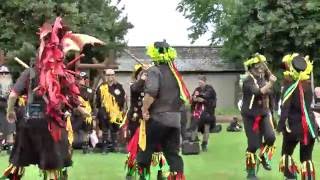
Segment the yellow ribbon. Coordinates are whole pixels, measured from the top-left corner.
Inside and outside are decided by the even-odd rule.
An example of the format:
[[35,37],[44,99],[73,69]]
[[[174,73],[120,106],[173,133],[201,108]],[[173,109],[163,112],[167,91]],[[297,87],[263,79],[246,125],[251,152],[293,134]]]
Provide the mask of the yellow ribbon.
[[104,84],[100,86],[100,91],[101,95],[102,103],[107,113],[109,114],[110,118],[110,122],[112,123],[121,124],[123,121],[123,113],[121,112],[119,107],[113,95],[111,93],[110,95],[109,89],[107,84]]
[[20,107],[24,107],[26,105],[26,101],[24,97],[23,96],[19,96],[18,100],[18,104]]
[[66,126],[66,130],[68,134],[68,140],[70,145],[72,145],[72,144],[74,140],[73,131],[71,121],[71,115],[68,115],[67,117]]
[[85,118],[85,122],[90,125],[92,124],[93,120],[92,115],[91,117],[92,109],[89,101],[84,100],[80,95],[79,97],[79,101],[80,99],[81,104],[84,108],[89,115],[90,113],[90,116],[88,116]]
[[254,153],[248,152],[246,152],[247,162],[247,164],[253,163],[251,164],[256,164],[255,156]]
[[140,120],[139,139],[139,143],[138,141],[139,146],[143,152],[144,150],[145,152],[146,146],[146,129],[145,125],[146,127],[145,122],[146,124],[145,120]]

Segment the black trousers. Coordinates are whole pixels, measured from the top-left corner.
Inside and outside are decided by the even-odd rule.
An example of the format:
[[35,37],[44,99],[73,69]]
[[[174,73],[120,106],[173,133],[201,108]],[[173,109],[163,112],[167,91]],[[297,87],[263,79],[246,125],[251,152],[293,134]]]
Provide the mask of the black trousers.
[[182,158],[179,154],[180,138],[180,128],[170,127],[164,125],[159,122],[150,119],[146,124],[146,140],[147,145],[145,151],[139,151],[137,158],[138,165],[142,168],[148,168],[150,165],[153,152],[159,151],[159,147],[162,150],[170,168],[170,172],[183,172],[183,162]]
[[253,127],[255,120],[256,117],[252,116],[247,116],[242,114],[244,125],[245,131],[247,138],[248,145],[247,150],[248,152],[255,153],[263,144],[266,145],[272,146],[274,144],[275,140],[275,134],[272,126],[269,119],[269,115],[264,115],[261,120],[259,125],[260,125],[259,131],[257,132],[253,131]]
[[72,162],[71,159],[71,155],[69,152],[69,147],[68,136],[67,132],[65,128],[61,128],[61,139],[57,142],[54,141],[48,129],[48,123],[47,119],[31,119],[27,121],[27,122],[18,115],[18,121],[16,122],[17,132],[15,139],[15,143],[12,151],[10,157],[10,163],[16,166],[27,166],[31,164],[36,164],[39,168],[43,170],[58,169],[65,167],[71,166]]
[[[118,124],[111,123],[107,114],[104,109],[100,108],[98,114],[99,124],[99,128],[102,130],[103,134],[103,138],[102,136],[103,142],[104,143],[112,143],[112,145],[116,146],[117,142],[119,129],[120,129]],[[109,135],[110,133],[110,137]]]
[[182,140],[184,140],[188,137],[186,137],[187,129],[187,125],[188,121],[187,116],[187,111],[185,110],[181,112],[181,134]]
[[[292,155],[297,144],[300,142],[298,138],[292,133],[290,133],[284,132],[283,134],[282,153],[280,154],[285,155]],[[312,154],[315,141],[315,140],[311,138],[310,137],[307,145],[300,143],[300,162],[303,162],[308,160],[312,160]]]

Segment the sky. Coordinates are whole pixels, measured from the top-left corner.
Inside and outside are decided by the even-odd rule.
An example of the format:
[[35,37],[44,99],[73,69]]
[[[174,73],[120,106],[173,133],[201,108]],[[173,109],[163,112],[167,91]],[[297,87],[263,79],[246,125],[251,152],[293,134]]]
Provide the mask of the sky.
[[[185,19],[183,15],[176,10],[177,5],[180,0],[122,0],[118,7],[125,6],[124,15],[128,15],[128,19],[134,26],[134,28],[129,30],[129,31],[125,38],[128,42],[128,46],[145,46],[156,41],[160,41],[164,39],[171,45],[176,46],[187,46],[191,45],[191,41],[188,37],[188,32],[187,28],[191,26],[191,22],[187,19]],[[196,41],[193,45],[209,45],[209,36],[210,35],[206,34]]]

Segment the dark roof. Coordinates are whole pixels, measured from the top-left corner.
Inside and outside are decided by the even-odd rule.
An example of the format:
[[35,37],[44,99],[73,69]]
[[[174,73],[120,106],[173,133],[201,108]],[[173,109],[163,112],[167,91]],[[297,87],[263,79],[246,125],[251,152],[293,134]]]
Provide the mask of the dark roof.
[[[212,47],[206,46],[177,46],[173,48],[175,48],[177,52],[177,57],[175,63],[179,71],[190,72],[196,71],[203,72],[217,72],[238,71],[243,71],[242,67],[237,66],[235,63],[227,62],[223,61],[218,55],[219,48]],[[117,63],[119,63],[119,67],[118,71],[132,71],[134,66],[136,63],[132,57],[127,54],[123,52],[119,58],[117,59]],[[149,57],[146,54],[146,48],[142,46],[132,46],[127,48],[131,53],[143,62],[151,62]]]

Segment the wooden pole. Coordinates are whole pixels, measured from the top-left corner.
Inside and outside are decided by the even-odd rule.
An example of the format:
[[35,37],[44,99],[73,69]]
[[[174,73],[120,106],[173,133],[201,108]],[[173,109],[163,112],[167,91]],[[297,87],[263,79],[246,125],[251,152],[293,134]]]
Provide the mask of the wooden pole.
[[105,64],[101,63],[97,64],[89,64],[82,63],[78,64],[77,68],[80,69],[100,69],[98,70],[107,69],[118,69],[118,65],[116,64]]

